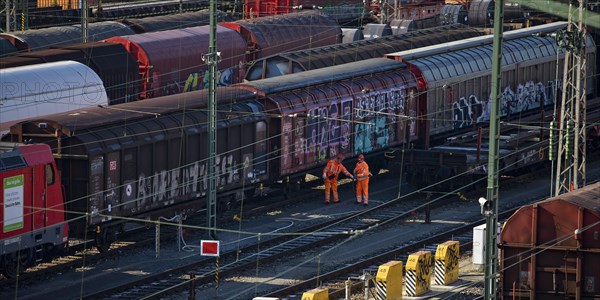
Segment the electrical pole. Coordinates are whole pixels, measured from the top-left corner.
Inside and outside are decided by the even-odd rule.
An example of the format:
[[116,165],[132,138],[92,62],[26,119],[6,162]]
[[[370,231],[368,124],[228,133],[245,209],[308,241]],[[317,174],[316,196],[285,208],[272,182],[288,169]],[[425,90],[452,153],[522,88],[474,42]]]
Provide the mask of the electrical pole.
[[26,0],[21,0],[21,16],[20,21],[21,25],[20,27],[22,32],[28,29],[28,15],[29,17],[28,10],[28,1]]
[[82,43],[87,43],[88,41],[88,5],[87,0],[81,0],[81,13],[82,17],[81,21],[82,41]]
[[487,202],[492,211],[486,214],[486,241],[485,256],[484,299],[487,300],[497,299],[498,242],[497,244],[498,226],[498,214],[499,202],[498,189],[499,143],[499,117],[501,73],[502,51],[503,42],[502,38],[503,34],[503,16],[504,0],[495,0],[494,27],[492,65],[492,76],[491,85],[492,87],[490,119],[489,144],[488,169]]
[[5,32],[10,32],[11,16],[11,8],[10,1],[12,0],[4,0],[5,4],[4,8],[5,8],[3,12],[4,12],[5,18],[6,23]]
[[206,207],[207,213],[207,218],[208,236],[212,239],[216,239],[216,218],[217,204],[216,189],[217,177],[216,160],[217,150],[216,121],[216,80],[218,57],[216,41],[216,0],[210,0],[210,34],[209,53],[205,55],[208,66],[208,91],[209,95],[208,104],[209,108],[208,115],[208,121],[209,139],[208,143],[209,147],[208,156],[208,191]]
[[558,45],[565,50],[562,97],[559,121],[557,169],[555,181],[555,196],[577,189],[585,185],[586,181],[586,64],[586,35],[583,23],[583,15],[586,5],[584,0],[580,0],[579,5],[577,26],[573,22],[573,14],[572,3],[569,4],[569,13],[567,30],[559,33]]

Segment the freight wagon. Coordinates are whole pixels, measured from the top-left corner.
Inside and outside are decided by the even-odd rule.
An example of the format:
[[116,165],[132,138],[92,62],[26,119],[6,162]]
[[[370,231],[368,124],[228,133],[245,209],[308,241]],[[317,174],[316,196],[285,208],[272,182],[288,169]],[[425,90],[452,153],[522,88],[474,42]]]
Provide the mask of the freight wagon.
[[363,40],[308,49],[288,52],[283,52],[253,61],[246,74],[245,80],[251,81],[295,73],[349,63],[371,58],[383,57],[385,54],[424,47],[483,35],[481,31],[461,25],[457,24],[427,29],[419,30],[397,35],[389,36],[368,40]]
[[[0,68],[7,73],[14,72],[9,68],[28,66],[27,70],[34,73],[49,69],[43,63],[70,60],[85,64],[99,76],[90,76],[90,80],[100,79],[99,83],[104,84],[109,105],[128,102],[203,88],[207,64],[202,60],[209,49],[209,26],[198,26],[171,30],[110,38],[104,42],[98,42],[55,46],[56,48],[23,53],[1,59]],[[228,85],[242,80],[246,64],[250,61],[278,51],[292,50],[338,43],[341,39],[341,28],[331,19],[315,11],[258,19],[252,21],[222,22],[217,31],[220,57],[218,65],[219,69],[219,85]],[[45,94],[49,85],[40,85],[32,78],[23,77],[19,84],[24,87],[32,94]],[[12,41],[27,41],[22,44],[28,47],[38,42],[46,45],[60,30],[48,36],[41,35],[29,41],[22,36]],[[42,101],[28,103],[30,114],[25,117],[40,116],[58,111],[35,109],[35,105],[42,105]],[[138,28],[160,29],[162,25],[151,22],[130,22]],[[59,86],[69,85],[66,77],[54,76],[52,81]],[[13,116],[12,118],[2,118],[3,122],[13,121],[22,117]],[[90,105],[107,105],[106,101],[90,103]],[[167,22],[174,23],[173,18],[165,18]],[[3,92],[14,96],[14,92],[3,90]],[[194,14],[191,19],[201,17]]]
[[[339,152],[350,158],[365,152],[374,173],[385,166],[384,152],[405,145],[427,145],[430,141],[429,134],[453,134],[464,129],[463,120],[449,120],[442,122],[429,116],[444,115],[455,106],[446,98],[436,99],[440,94],[435,82],[428,78],[444,78],[451,83],[460,72],[434,72],[435,62],[454,58],[455,68],[480,68],[481,72],[490,65],[491,47],[474,45],[469,49],[439,53],[404,62],[378,58],[218,88],[217,156],[218,206],[225,209],[253,191],[261,184],[300,183],[307,173],[319,173],[328,159]],[[12,126],[4,141],[46,143],[53,149],[65,188],[69,220],[74,220],[71,235],[80,236],[86,233],[96,237],[98,247],[105,250],[123,227],[123,217],[150,219],[190,213],[202,208],[207,186],[207,158],[206,91],[201,91],[155,98],[151,106],[141,106],[136,103],[119,104],[115,109],[94,108],[31,119]],[[507,73],[520,67],[545,69],[545,72],[522,72],[530,76],[555,72],[546,63],[547,57],[556,57],[554,40],[549,37],[528,36],[506,42],[504,55]],[[522,113],[538,113],[545,102],[533,97],[529,106],[520,107]],[[485,115],[477,115],[468,122],[486,123]],[[456,57],[468,58],[476,55],[480,59],[463,59],[464,64],[459,66]],[[74,217],[83,213],[92,215],[86,221]],[[519,81],[506,81],[506,85],[534,79],[518,77]],[[483,84],[486,75],[472,78]],[[465,87],[456,91],[475,92]],[[440,106],[429,106],[431,99]],[[485,107],[486,100],[475,104]],[[487,110],[472,110],[481,114]]]
[[[88,27],[88,42],[93,41],[98,41],[116,36],[153,32],[189,27],[209,25],[209,19],[210,15],[208,10],[201,10],[201,11],[163,16],[140,18],[129,18],[113,21],[109,21],[90,23]],[[25,52],[38,50],[65,45],[73,44],[81,42],[82,36],[81,25],[67,25],[63,26],[51,27],[40,29],[27,30],[23,32],[18,32],[0,33],[0,41],[2,45],[0,56],[6,56],[16,51]],[[231,16],[217,10],[216,17],[217,22],[232,21]]]
[[537,203],[527,205],[517,210],[505,223],[499,237],[501,278],[500,283],[500,295],[506,299],[596,299],[600,298],[600,230],[600,183],[596,183]]
[[[487,154],[487,146],[476,141],[478,127],[483,127],[489,119],[489,104],[492,61],[492,45],[487,42],[491,37],[486,36],[386,55],[397,60],[405,61],[425,85],[428,92],[421,95],[421,103],[426,104],[419,122],[420,134],[419,144],[405,149],[406,156],[394,155],[391,163],[399,170],[401,165],[408,175],[407,179],[417,186],[426,186],[456,175],[465,175],[465,182],[471,182],[486,174]],[[553,37],[545,35],[520,38],[545,28],[554,30],[565,28],[555,23],[541,26],[507,32],[502,53],[502,71],[500,117],[519,123],[513,119],[522,120],[532,112],[537,116],[527,120],[538,124],[544,120],[544,108],[555,103],[561,83],[555,75],[562,73],[564,51],[559,49]],[[513,166],[516,156],[528,162],[518,168],[544,161],[547,154],[538,155],[546,149],[544,143],[537,143],[531,148],[526,147],[527,143],[522,143],[502,156],[501,166]],[[597,95],[595,80],[596,60],[596,45],[588,35],[586,52],[587,66],[587,95]],[[518,143],[522,138],[513,137],[508,143]],[[470,136],[461,144],[462,136]],[[465,47],[465,49],[448,52],[449,49],[459,49]],[[536,138],[545,139],[543,133]],[[404,150],[397,148],[398,154]],[[482,44],[486,46],[471,47]]]

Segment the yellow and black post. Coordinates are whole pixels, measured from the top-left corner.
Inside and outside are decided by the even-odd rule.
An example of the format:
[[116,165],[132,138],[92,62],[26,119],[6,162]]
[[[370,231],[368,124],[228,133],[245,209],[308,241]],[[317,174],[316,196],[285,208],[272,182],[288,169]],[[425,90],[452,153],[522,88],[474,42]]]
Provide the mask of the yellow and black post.
[[380,265],[376,276],[376,287],[375,300],[389,300],[393,299],[400,300],[402,299],[403,263],[400,261],[390,261],[390,262]]
[[459,241],[448,241],[438,245],[435,256],[434,279],[434,283],[437,285],[447,285],[455,282],[458,280],[459,270]]

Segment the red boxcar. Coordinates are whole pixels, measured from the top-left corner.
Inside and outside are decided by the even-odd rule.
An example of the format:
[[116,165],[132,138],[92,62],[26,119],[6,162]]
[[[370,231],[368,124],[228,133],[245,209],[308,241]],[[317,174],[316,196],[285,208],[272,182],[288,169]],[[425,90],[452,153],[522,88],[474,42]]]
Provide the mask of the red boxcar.
[[502,296],[506,299],[600,299],[600,184],[596,183],[580,189],[540,202],[522,207],[507,220],[501,233],[501,244]]
[[248,54],[247,61],[250,62],[256,59],[283,52],[307,49],[340,43],[342,38],[341,26],[330,16],[320,13],[312,11],[298,13],[229,22],[223,22],[218,24],[227,27],[239,32],[248,42]]
[[[279,158],[271,163],[271,174],[277,174],[281,176],[300,176],[322,166],[326,160],[338,153],[342,153],[349,157],[362,153],[376,153],[389,147],[403,144],[418,139],[418,131],[416,119],[418,111],[417,96],[422,89],[414,76],[403,63],[387,61],[381,57],[362,61],[236,85],[254,92],[260,97],[265,97],[265,110],[280,117],[271,119],[269,132],[282,134],[271,140],[270,150]],[[372,166],[374,170],[382,166],[374,161]]]
[[[109,38],[106,42],[114,42],[123,44],[127,50],[138,60],[141,77],[140,98],[144,99],[183,92],[185,82],[192,74],[201,74],[201,79],[207,69],[207,64],[201,59],[209,50],[209,40],[210,26],[198,26],[188,28]],[[217,48],[221,55],[221,59],[217,67],[221,70],[220,84],[225,85],[236,81],[233,77],[238,76],[233,67],[244,61],[246,46],[246,42],[236,31],[217,25]]]
[[12,150],[0,154],[0,185],[1,189],[0,198],[2,205],[0,212],[0,222],[2,229],[0,233],[0,268],[6,276],[11,277],[42,260],[44,256],[59,250],[65,246],[68,240],[68,228],[65,222],[64,202],[62,192],[61,184],[53,157],[49,146],[44,144],[36,145],[16,145]]

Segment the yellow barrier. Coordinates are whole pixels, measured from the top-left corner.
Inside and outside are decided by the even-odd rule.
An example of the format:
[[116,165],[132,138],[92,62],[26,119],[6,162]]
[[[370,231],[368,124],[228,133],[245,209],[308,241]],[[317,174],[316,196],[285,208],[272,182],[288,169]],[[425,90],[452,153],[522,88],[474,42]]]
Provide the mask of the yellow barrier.
[[420,251],[410,255],[406,265],[406,294],[409,296],[418,296],[427,292],[430,290],[431,270],[432,260],[431,251]]
[[329,298],[328,289],[326,288],[318,288],[305,292],[304,292],[302,296],[302,300],[328,300]]
[[455,282],[458,280],[459,270],[459,241],[448,241],[438,245],[435,256],[434,281],[435,285],[447,285]]
[[388,300],[395,299],[402,300],[402,279],[403,263],[400,261],[391,261],[379,266],[378,272],[376,276],[376,291],[375,300]]

